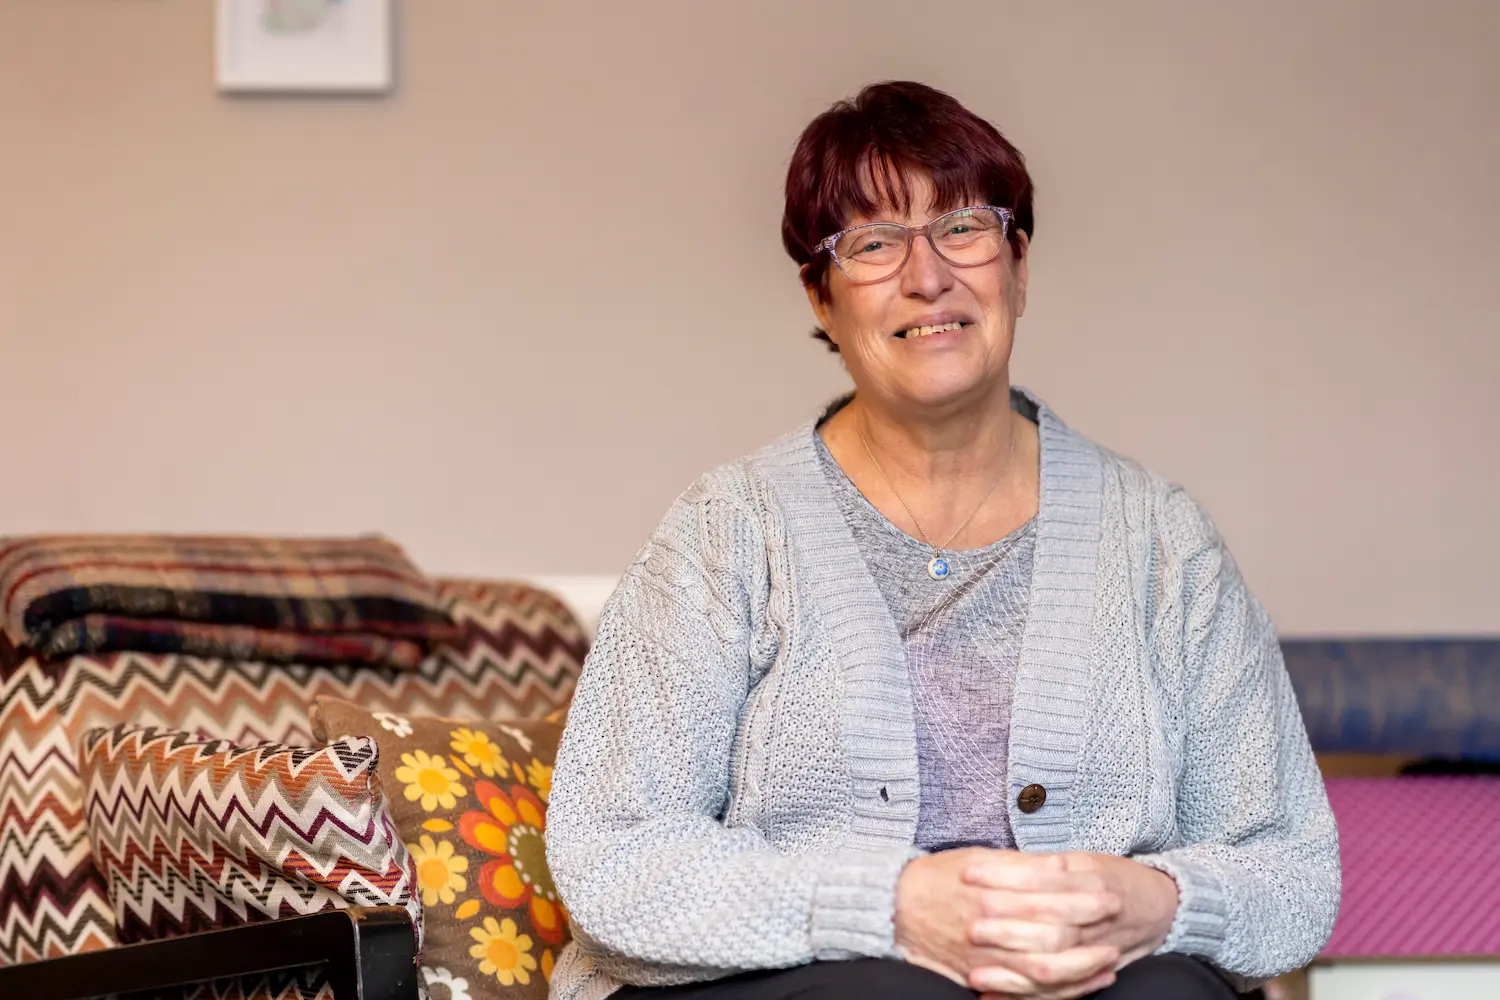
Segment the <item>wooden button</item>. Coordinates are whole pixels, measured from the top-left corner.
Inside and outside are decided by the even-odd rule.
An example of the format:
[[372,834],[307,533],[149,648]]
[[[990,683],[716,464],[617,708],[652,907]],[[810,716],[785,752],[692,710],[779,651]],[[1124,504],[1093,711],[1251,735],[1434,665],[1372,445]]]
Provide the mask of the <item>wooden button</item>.
[[1047,790],[1040,784],[1030,784],[1020,791],[1017,801],[1018,805],[1022,812],[1029,814],[1037,812],[1045,803],[1047,796]]

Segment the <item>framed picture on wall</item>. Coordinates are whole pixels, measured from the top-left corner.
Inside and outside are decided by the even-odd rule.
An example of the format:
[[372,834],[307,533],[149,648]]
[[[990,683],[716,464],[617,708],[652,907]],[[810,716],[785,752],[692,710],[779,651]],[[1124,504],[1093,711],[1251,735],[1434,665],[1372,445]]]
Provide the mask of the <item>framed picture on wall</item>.
[[380,93],[391,88],[393,76],[393,0],[216,0],[216,73],[219,90],[230,92],[317,92]]

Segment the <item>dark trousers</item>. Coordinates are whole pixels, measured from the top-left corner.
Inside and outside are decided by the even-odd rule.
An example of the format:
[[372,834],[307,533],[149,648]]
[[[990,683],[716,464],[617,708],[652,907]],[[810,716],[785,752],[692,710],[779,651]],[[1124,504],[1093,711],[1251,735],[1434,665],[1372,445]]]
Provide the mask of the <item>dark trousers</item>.
[[[843,962],[822,962],[790,969],[755,972],[707,983],[655,988],[627,987],[617,992],[611,1000],[974,1000],[977,994],[925,969],[899,961],[874,959]],[[1150,956],[1122,969],[1114,985],[1090,995],[1090,1000],[1236,1000],[1237,994],[1221,976],[1202,961],[1179,955]]]

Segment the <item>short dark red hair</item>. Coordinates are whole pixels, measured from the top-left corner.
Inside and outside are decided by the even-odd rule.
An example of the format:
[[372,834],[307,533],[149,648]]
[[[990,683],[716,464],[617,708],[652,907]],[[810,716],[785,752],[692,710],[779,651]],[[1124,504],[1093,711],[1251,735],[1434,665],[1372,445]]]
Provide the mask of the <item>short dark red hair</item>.
[[839,101],[812,121],[799,137],[787,174],[782,236],[787,253],[804,269],[804,283],[825,291],[830,257],[813,250],[823,239],[844,228],[856,214],[869,214],[887,206],[905,213],[911,205],[910,179],[916,175],[929,179],[935,191],[936,208],[949,209],[977,203],[1009,208],[1014,216],[1009,238],[1013,253],[1019,253],[1019,230],[1033,237],[1033,185],[1021,153],[993,126],[946,93],[918,82],[892,81],[868,85],[851,100]]

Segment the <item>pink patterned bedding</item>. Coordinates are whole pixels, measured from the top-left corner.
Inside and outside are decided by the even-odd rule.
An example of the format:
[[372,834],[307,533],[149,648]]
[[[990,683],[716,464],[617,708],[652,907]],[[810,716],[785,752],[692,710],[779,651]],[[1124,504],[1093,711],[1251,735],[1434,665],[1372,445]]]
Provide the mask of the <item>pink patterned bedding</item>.
[[1333,936],[1322,957],[1500,955],[1500,778],[1489,777],[1328,778],[1327,789],[1338,822],[1343,866],[1343,901]]

